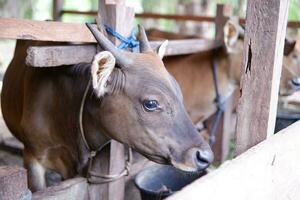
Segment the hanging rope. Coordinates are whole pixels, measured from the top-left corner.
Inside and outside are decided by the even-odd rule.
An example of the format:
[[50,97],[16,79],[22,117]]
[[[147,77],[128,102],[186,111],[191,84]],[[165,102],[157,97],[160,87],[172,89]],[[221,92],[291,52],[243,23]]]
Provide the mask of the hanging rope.
[[218,73],[217,75],[218,68],[217,59],[218,53],[215,49],[213,54],[212,69],[213,79],[215,91],[216,96],[215,101],[217,109],[217,113],[214,119],[212,124],[211,131],[209,139],[209,143],[211,146],[215,143],[216,139],[217,128],[220,121],[222,115],[224,111],[224,102],[222,102],[222,98],[220,94],[218,80]]
[[139,47],[139,43],[136,38],[135,33],[135,31],[133,30],[130,36],[131,37],[126,38],[121,35],[108,25],[104,25],[105,28],[108,33],[115,37],[122,42],[121,43],[118,47],[120,49],[125,49],[129,48],[134,50],[135,48]]

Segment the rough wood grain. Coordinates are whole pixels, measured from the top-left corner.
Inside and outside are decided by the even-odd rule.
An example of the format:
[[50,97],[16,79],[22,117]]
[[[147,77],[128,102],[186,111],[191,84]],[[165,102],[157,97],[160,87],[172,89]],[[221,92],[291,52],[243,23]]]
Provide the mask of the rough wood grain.
[[26,193],[28,188],[27,183],[27,174],[25,169],[20,167],[14,166],[0,166],[0,199],[3,200],[10,200],[19,199]]
[[[92,59],[96,52],[96,45],[69,45],[67,46],[52,46],[34,47],[30,47],[27,52],[26,62],[29,66],[42,67],[48,67],[65,65],[70,64],[75,64],[83,62],[91,63]],[[216,47],[213,40],[195,39],[191,39],[189,40],[177,40],[169,41],[165,55],[169,56],[172,55],[181,55],[194,53],[198,52],[211,50]],[[154,41],[150,43],[152,48],[154,49],[164,41]]]
[[[119,4],[107,4],[112,0],[99,0],[99,9],[98,18],[103,24],[107,24],[120,34],[125,37],[129,37],[131,33],[133,25],[134,19],[134,12],[133,8],[128,7],[124,6],[125,0],[117,1],[113,1],[113,3],[121,3]],[[97,170],[99,172],[105,174],[119,174],[124,170],[125,166],[124,146],[116,141],[112,140],[109,150],[100,155],[98,161],[100,162],[104,162],[106,166],[98,167]],[[106,184],[96,185],[92,185],[90,191],[91,199],[108,200],[123,200],[125,191],[125,180],[123,176],[122,178]],[[116,45],[118,45],[121,43],[116,38],[109,35],[109,39]]]
[[37,192],[33,194],[32,199],[35,200],[89,200],[88,193],[88,186],[87,182],[85,178],[74,178],[61,182],[59,185],[50,187],[42,191]]
[[[208,16],[192,15],[187,15],[169,14],[165,14],[151,13],[146,12],[142,13],[137,13],[134,15],[138,18],[162,19],[174,20],[187,21],[207,22],[215,23],[215,17]],[[61,10],[62,14],[67,14],[82,15],[86,15],[93,16],[97,15],[97,12],[95,11],[86,11],[68,10]],[[291,28],[300,28],[300,22],[298,21],[289,21],[288,23],[288,27]],[[245,24],[245,20],[246,21],[244,18],[240,18],[239,21],[241,24]]]
[[53,14],[53,20],[56,21],[61,21],[62,13],[61,11],[63,10],[64,0],[55,0],[51,1],[53,2],[53,11],[52,16]]
[[[99,0],[99,11],[102,17],[103,23],[106,23],[116,31],[126,38],[130,36],[133,28],[134,22],[134,8],[125,6],[125,0],[114,0],[113,1],[114,5],[109,5],[109,1],[113,0],[107,0],[106,1],[104,6],[103,1]],[[125,155],[124,153],[125,149],[123,145],[117,141],[113,140],[110,146],[110,155],[108,156],[109,162],[109,169],[108,174],[119,174],[124,170],[125,166]],[[108,194],[107,200],[123,200],[125,192],[125,178],[123,177],[116,181],[108,183]],[[109,39],[117,46],[122,43],[116,38],[110,35],[109,34]]]
[[184,188],[184,189],[167,200],[197,200],[201,199],[218,200],[222,199],[239,200],[300,200],[300,159],[299,161],[300,150],[299,146],[300,142],[300,136],[299,132],[300,126],[300,121],[272,136],[268,139],[257,145],[231,161],[224,163],[221,167]]
[[87,62],[90,63],[96,53],[96,45],[72,45],[68,46],[59,46],[37,47],[30,47],[27,51],[26,64],[30,66],[43,67],[48,67],[64,65],[69,65],[83,62]]
[[285,38],[288,12],[288,0],[274,0],[266,1],[254,0],[248,2],[247,8],[246,27],[244,46],[244,58],[242,71],[241,88],[241,96],[238,107],[237,126],[237,154],[241,153],[273,134],[275,122],[278,98],[278,94],[283,55],[283,47]]
[[225,11],[226,9],[224,5],[222,4],[217,4],[216,16],[215,21],[215,38],[217,43],[221,43],[222,44],[224,36],[224,33],[223,28],[228,18],[225,15]]
[[66,23],[58,22],[42,21],[38,21],[21,19],[5,18],[0,18],[0,39],[13,39],[34,40],[45,41],[76,42],[80,42],[95,43],[96,42],[93,36],[84,24]]

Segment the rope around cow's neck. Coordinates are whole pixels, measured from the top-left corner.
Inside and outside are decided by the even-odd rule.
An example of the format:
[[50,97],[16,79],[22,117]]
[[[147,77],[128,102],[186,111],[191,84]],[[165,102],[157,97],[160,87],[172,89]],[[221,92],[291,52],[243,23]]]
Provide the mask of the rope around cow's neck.
[[[126,161],[124,170],[121,173],[117,174],[100,174],[95,172],[91,170],[93,161],[93,159],[105,146],[111,142],[111,140],[108,141],[101,145],[98,149],[94,150],[91,148],[86,139],[83,127],[83,111],[88,91],[90,87],[91,83],[91,79],[89,79],[89,81],[83,95],[81,102],[79,114],[79,124],[81,137],[85,146],[89,152],[89,157],[87,173],[87,179],[89,183],[96,184],[101,184],[115,181],[119,179],[124,176],[128,175],[129,174],[132,157],[132,153],[131,148],[128,148],[128,157]],[[91,178],[94,177],[100,178],[103,180],[95,180]]]

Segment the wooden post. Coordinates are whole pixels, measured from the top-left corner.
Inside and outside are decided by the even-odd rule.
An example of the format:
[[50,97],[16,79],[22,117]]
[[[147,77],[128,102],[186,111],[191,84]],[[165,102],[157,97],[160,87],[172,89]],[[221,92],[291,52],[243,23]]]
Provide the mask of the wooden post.
[[[231,110],[231,96],[226,99],[225,106],[225,110],[221,118],[216,131],[216,141],[214,145],[212,146],[215,157],[214,161],[217,163],[224,161],[227,157],[229,151],[230,133],[227,123],[229,122],[229,119]],[[221,45],[223,44],[224,40],[224,33],[223,29],[225,24],[228,19],[227,15],[231,15],[231,8],[229,5],[217,4],[215,23],[215,42],[216,46]],[[213,119],[215,116],[214,114]]]
[[[98,20],[101,20],[102,24],[107,24],[114,30],[120,34],[125,37],[129,37],[131,33],[133,27],[134,21],[134,12],[133,8],[127,7],[125,5],[125,0],[111,1],[113,0],[99,0],[99,7]],[[110,145],[110,149],[99,159],[102,165],[101,173],[108,174],[119,174],[124,170],[125,166],[125,159],[124,146],[116,141],[113,140]],[[111,182],[107,184],[97,185],[91,187],[90,194],[93,196],[92,199],[120,200],[124,199],[125,187],[125,178],[120,178],[119,180]],[[109,35],[109,39],[116,45],[118,45],[121,43],[115,38]],[[102,198],[98,196],[100,190]],[[104,167],[103,163],[106,163]]]
[[63,10],[64,0],[53,0],[53,20],[56,21],[61,21],[61,11]]
[[0,199],[3,200],[21,199],[21,197],[25,195],[28,191],[27,180],[27,174],[25,169],[20,167],[14,166],[0,166]]
[[282,64],[284,40],[285,40],[288,11],[288,0],[271,0],[267,1],[255,0],[250,0],[247,4],[246,28],[244,46],[244,56],[242,72],[241,87],[241,96],[238,107],[237,126],[237,154],[241,153],[273,134],[277,108],[279,86]]
[[227,15],[228,16],[231,15],[231,10],[232,10],[230,6],[229,5],[217,4],[216,14],[215,21],[215,39],[218,45],[219,44],[223,44],[224,38],[224,33],[223,28],[225,24],[228,19]]

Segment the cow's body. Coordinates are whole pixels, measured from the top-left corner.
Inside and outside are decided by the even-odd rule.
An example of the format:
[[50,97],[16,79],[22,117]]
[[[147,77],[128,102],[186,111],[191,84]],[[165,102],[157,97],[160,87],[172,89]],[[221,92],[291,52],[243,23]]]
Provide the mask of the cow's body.
[[215,112],[217,108],[215,102],[216,95],[215,90],[215,86],[213,80],[212,65],[213,59],[216,59],[217,64],[218,84],[220,91],[221,96],[226,97],[230,94],[235,86],[233,82],[232,83],[233,78],[228,69],[228,66],[230,66],[230,60],[226,52],[222,49],[218,49],[218,55],[214,56],[215,51],[210,51],[203,53],[198,53],[190,55],[185,56],[167,57],[164,58],[164,62],[168,70],[175,78],[179,84],[181,88],[184,97],[184,101],[187,111],[192,119],[194,123],[205,120]]
[[[85,64],[81,64],[77,67],[66,66],[59,68],[33,68],[25,66],[26,49],[31,42],[18,41],[14,59],[8,68],[3,81],[4,85],[2,92],[2,110],[4,119],[8,127],[17,138],[24,143],[25,148],[24,153],[24,157],[31,157],[34,159],[23,159],[30,162],[24,164],[28,168],[35,167],[41,165],[48,169],[54,170],[60,173],[65,179],[73,176],[79,172],[87,161],[84,157],[86,151],[81,141],[79,129],[79,110],[83,94],[89,78],[89,65]],[[102,135],[94,134],[97,138],[88,138],[89,144],[96,140],[96,144],[101,144],[106,140]],[[95,125],[89,125],[89,131],[95,131]],[[86,116],[83,120],[86,126],[89,120]]]
[[[82,64],[49,68],[36,68],[25,65],[26,50],[30,46],[40,45],[33,42],[18,41],[13,59],[4,76],[1,98],[1,105],[4,119],[9,129],[24,145],[24,163],[29,175],[29,186],[32,191],[40,190],[46,187],[45,172],[50,169],[58,172],[64,180],[86,171],[90,150],[96,150],[110,139],[114,139],[131,147],[153,161],[164,164],[170,164],[179,169],[190,172],[197,172],[208,167],[213,159],[213,154],[209,146],[198,133],[184,108],[181,92],[175,80],[166,70],[160,56],[164,50],[163,45],[158,49],[158,54],[152,51],[143,28],[140,26],[140,45],[141,53],[130,53],[119,50],[93,25],[87,25],[102,48],[106,50],[98,53],[90,64]],[[80,124],[80,115],[83,119]],[[83,141],[85,137],[87,144]]]
[[[236,37],[234,42],[228,46],[223,46],[216,50],[212,50],[207,52],[201,52],[190,55],[165,57],[164,60],[165,65],[169,72],[175,77],[181,88],[185,102],[184,102],[187,110],[194,123],[201,123],[214,113],[216,112],[217,108],[215,101],[216,95],[213,79],[212,65],[214,58],[217,64],[218,86],[220,89],[220,94],[224,100],[232,93],[234,89],[239,87],[241,74],[241,70],[243,58],[243,40]],[[289,95],[300,89],[290,83],[292,79],[300,76],[300,54],[297,49],[294,49],[294,44],[286,44],[285,49],[288,49],[288,53],[284,56],[282,73],[280,87],[280,95]],[[152,30],[148,32],[149,38],[160,38],[164,37],[166,39],[187,39],[191,37],[173,33],[170,33],[170,38],[167,32],[161,32],[158,30]],[[233,37],[226,35],[224,40],[227,45],[228,42],[228,37]],[[237,27],[228,27],[230,28],[234,28],[234,32]]]

